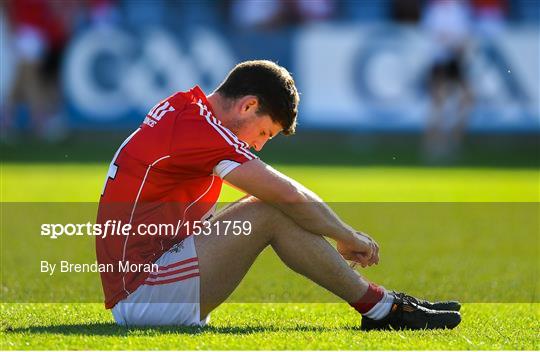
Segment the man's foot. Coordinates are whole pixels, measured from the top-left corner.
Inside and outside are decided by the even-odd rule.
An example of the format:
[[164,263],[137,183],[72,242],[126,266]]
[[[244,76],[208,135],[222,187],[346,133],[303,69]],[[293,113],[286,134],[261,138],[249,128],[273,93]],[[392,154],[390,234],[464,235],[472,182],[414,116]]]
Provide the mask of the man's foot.
[[390,313],[384,318],[380,320],[369,319],[363,315],[361,329],[366,331],[373,330],[387,330],[391,329],[398,330],[408,329],[412,330],[425,329],[451,329],[457,326],[462,321],[459,312],[453,311],[438,311],[425,308],[415,303],[409,299],[407,295],[397,295],[394,299]]
[[450,301],[432,302],[425,300],[416,298],[401,292],[391,291],[391,293],[394,297],[398,297],[401,299],[406,299],[411,302],[422,307],[433,310],[450,311],[456,311],[456,312],[460,311],[461,305],[458,301]]

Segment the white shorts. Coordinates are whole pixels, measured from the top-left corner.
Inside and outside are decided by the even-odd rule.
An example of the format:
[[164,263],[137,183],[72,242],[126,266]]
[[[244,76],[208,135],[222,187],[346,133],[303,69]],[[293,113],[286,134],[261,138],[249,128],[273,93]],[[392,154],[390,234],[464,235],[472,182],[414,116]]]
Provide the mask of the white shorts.
[[125,299],[117,303],[112,310],[115,321],[120,325],[129,326],[161,326],[165,325],[188,326],[205,326],[209,320],[209,316],[202,320],[200,318],[200,281],[197,256],[194,243],[194,236],[189,236],[166,252],[155,262],[160,266],[158,272],[150,274],[147,280]]

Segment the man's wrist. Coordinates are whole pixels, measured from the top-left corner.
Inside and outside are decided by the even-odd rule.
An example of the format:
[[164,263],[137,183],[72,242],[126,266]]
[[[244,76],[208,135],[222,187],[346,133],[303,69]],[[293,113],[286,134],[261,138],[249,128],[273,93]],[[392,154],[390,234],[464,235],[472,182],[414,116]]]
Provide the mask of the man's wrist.
[[346,242],[350,241],[354,238],[356,234],[355,230],[348,226],[341,226],[337,228],[336,228],[333,233],[334,234],[333,239],[340,242]]

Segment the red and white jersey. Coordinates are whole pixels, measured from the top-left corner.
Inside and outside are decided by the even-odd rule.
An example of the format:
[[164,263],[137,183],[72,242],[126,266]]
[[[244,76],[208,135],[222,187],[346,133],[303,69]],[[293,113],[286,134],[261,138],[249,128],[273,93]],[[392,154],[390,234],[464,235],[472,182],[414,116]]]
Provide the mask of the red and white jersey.
[[[248,145],[241,141],[216,118],[205,95],[198,86],[187,92],[178,92],[155,105],[149,112],[140,127],[127,138],[116,153],[111,163],[100,201],[97,219],[97,223],[104,224],[113,220],[123,224],[131,224],[135,231],[139,224],[179,224],[207,219],[213,211],[221,190],[223,177],[242,163],[257,158],[249,150]],[[115,269],[119,267],[119,262],[133,264],[152,264],[166,251],[189,235],[184,225],[174,234],[152,236],[135,233],[131,235],[113,235],[95,238],[98,264],[111,264]],[[149,272],[127,272],[116,270],[101,273],[106,308],[111,308],[119,301],[138,288],[148,278]]]

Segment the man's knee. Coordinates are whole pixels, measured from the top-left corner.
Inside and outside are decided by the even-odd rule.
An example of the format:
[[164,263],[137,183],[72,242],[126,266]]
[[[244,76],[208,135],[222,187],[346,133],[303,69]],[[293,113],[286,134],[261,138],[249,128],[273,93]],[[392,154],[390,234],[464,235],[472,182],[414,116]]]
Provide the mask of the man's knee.
[[277,208],[254,197],[250,196],[242,199],[234,203],[222,210],[213,221],[229,220],[249,221],[252,229],[252,233],[264,236],[269,241],[277,234],[279,234],[296,225],[292,220]]
[[290,217],[277,208],[269,204],[259,200],[255,199],[252,204],[255,205],[257,214],[264,220],[264,225],[266,230],[272,234],[272,237],[277,234],[278,235],[281,233],[285,232],[292,227],[298,226]]
[[295,224],[292,220],[277,208],[256,198],[251,196],[243,199],[239,202],[240,210],[243,218],[250,218],[252,221],[252,225],[257,225],[264,228],[267,231],[273,231],[288,223]]

